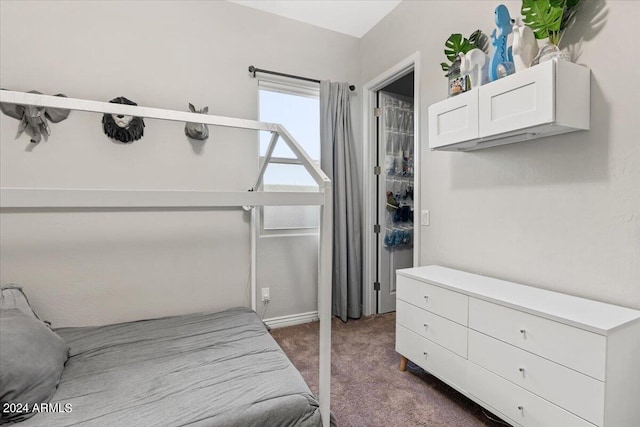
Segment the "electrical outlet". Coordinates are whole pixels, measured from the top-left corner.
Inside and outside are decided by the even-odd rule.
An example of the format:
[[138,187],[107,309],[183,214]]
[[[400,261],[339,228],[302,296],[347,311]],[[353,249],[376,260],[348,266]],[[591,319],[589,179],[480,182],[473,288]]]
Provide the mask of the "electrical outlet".
[[261,288],[262,298],[261,300],[264,302],[268,302],[270,299],[270,288]]
[[430,211],[428,210],[422,210],[421,213],[421,225],[424,226],[429,226],[430,224]]

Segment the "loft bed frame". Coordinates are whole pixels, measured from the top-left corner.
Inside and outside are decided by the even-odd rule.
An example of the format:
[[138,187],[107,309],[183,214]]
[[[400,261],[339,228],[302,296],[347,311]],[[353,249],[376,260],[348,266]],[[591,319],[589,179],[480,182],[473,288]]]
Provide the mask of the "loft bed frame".
[[[217,126],[271,132],[272,137],[254,186],[246,192],[154,190],[66,189],[42,188],[22,188],[0,187],[0,209],[33,209],[68,208],[89,210],[99,208],[198,208],[241,207],[251,209],[251,309],[256,310],[257,226],[256,206],[320,206],[318,290],[318,315],[320,322],[319,347],[319,401],[323,427],[330,427],[331,317],[332,261],[332,182],[282,125],[250,120],[163,109],[12,91],[0,90],[0,103],[59,108],[96,113],[117,114],[172,121],[200,123]],[[261,190],[263,178],[279,138],[284,141],[318,185],[319,192],[270,192]]]

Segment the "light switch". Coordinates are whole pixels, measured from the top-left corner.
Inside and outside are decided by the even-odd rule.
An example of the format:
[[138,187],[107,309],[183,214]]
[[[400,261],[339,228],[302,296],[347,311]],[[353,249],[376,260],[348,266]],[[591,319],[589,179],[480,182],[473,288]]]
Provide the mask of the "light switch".
[[429,226],[430,224],[430,211],[428,210],[422,210],[421,213],[421,225],[424,226]]

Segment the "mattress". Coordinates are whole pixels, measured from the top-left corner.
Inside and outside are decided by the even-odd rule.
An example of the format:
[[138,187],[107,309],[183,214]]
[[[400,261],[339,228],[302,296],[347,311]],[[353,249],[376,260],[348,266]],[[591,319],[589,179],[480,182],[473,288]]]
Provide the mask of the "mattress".
[[63,373],[59,387],[50,403],[42,412],[19,424],[23,426],[185,426],[321,426],[319,405],[298,371],[291,363],[254,312],[244,307],[211,314],[187,315],[97,327],[56,329],[70,347],[71,352]]

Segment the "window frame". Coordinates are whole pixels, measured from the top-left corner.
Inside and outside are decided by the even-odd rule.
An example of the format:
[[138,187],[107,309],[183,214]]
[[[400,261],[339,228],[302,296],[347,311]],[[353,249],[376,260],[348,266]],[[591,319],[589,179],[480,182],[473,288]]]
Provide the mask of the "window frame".
[[[280,93],[317,99],[319,102],[320,94],[319,84],[313,82],[297,81],[293,82],[289,79],[283,78],[259,78],[257,88],[257,98],[258,116],[260,119],[260,98],[262,90]],[[261,206],[259,211],[260,235],[267,236],[290,235],[318,235],[319,231],[319,207],[315,207],[318,211],[318,222],[315,226],[303,227],[297,227],[265,228],[264,213],[265,206]],[[296,165],[302,166],[302,162],[295,158],[271,156],[270,164]],[[261,169],[265,160],[265,156],[261,153],[260,136],[258,136],[258,145],[259,165]],[[316,164],[320,165],[320,159],[312,159]],[[260,186],[260,190],[264,190],[264,179]],[[318,122],[320,119],[320,111],[318,107]],[[284,141],[278,141],[278,144],[284,144]],[[308,189],[299,191],[313,191]],[[300,185],[300,189],[306,186]],[[318,146],[320,154],[321,149]]]

